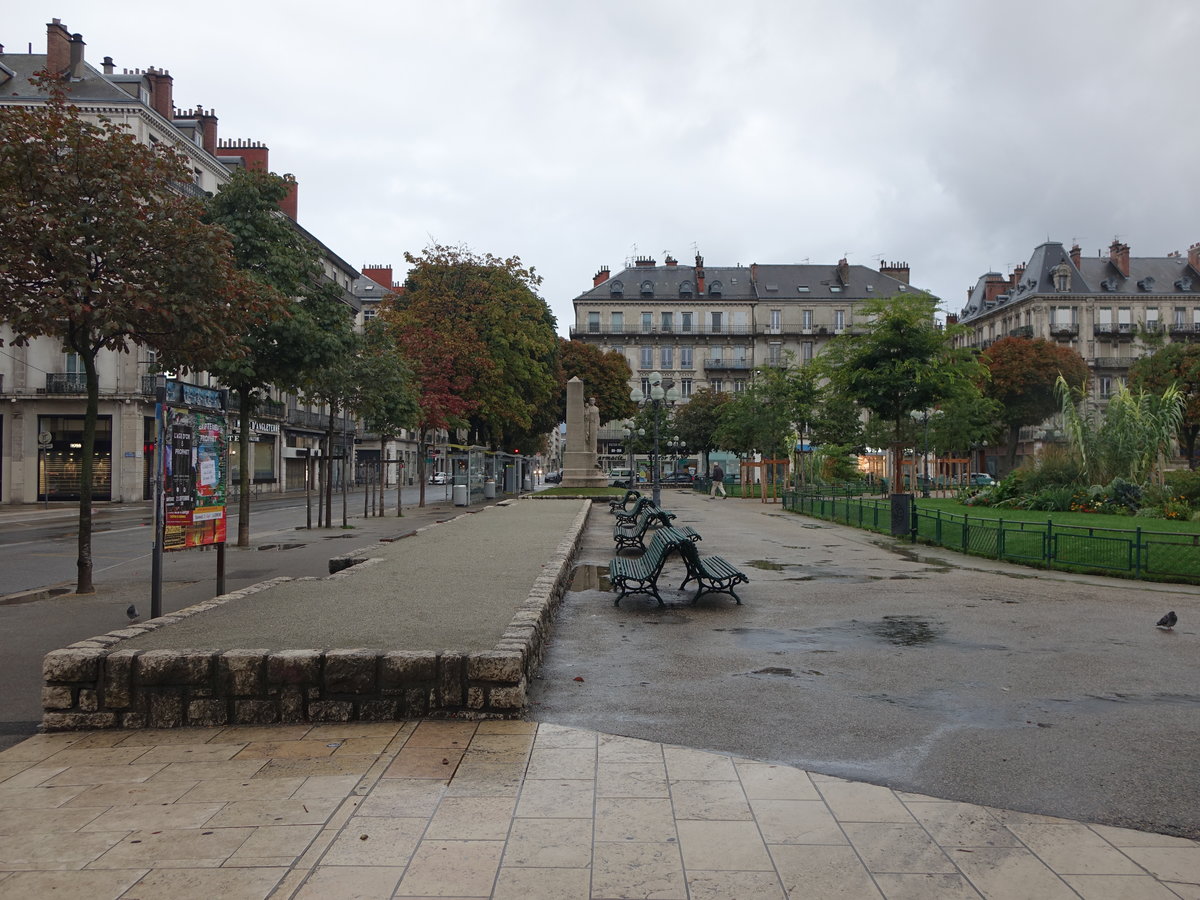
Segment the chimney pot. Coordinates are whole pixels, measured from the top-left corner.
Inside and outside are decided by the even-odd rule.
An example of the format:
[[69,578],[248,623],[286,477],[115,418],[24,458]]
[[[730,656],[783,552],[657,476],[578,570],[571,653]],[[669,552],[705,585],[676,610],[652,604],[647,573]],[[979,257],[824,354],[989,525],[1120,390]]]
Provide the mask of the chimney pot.
[[595,273],[593,281],[593,287],[598,286],[608,280],[610,274],[610,270],[608,266],[603,266]]
[[77,33],[71,36],[70,47],[70,76],[72,80],[79,80],[83,78],[84,74],[84,51],[86,46],[81,34]]
[[103,71],[105,75],[109,75],[114,74],[115,65],[111,56],[106,56],[103,60]]
[[52,76],[61,77],[68,73],[71,63],[71,36],[59,18],[53,18],[47,26],[47,40],[46,67]]

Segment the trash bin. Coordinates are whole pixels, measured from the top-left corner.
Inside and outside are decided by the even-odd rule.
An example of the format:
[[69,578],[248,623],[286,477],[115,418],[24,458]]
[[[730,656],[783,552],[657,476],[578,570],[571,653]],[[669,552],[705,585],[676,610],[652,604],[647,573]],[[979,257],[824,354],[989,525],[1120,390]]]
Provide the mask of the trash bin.
[[468,500],[467,485],[463,484],[455,484],[453,487],[453,505],[458,506],[468,506]]
[[485,499],[494,499],[496,496],[496,488],[494,480],[487,480],[484,484],[484,495]]

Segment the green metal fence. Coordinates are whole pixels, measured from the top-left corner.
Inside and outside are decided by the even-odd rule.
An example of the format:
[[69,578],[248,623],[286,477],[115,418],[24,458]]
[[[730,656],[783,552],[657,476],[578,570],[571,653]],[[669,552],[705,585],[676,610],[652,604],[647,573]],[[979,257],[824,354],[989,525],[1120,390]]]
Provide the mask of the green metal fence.
[[[979,517],[921,508],[915,499],[912,505],[911,528],[906,538],[978,555],[1039,566],[1122,575],[1140,579],[1200,583],[1200,534],[1149,531],[1138,526],[1131,530],[1055,524],[1051,518],[1044,523]],[[792,511],[885,534],[891,534],[891,500],[843,494],[789,491],[784,497],[784,507]]]

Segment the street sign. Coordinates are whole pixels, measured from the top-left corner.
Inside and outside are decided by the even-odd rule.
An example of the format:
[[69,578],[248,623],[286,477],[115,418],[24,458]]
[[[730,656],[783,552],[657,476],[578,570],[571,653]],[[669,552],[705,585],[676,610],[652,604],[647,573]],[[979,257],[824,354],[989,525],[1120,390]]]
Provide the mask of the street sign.
[[53,435],[49,432],[41,432],[38,436],[38,443],[41,445],[48,445],[52,443],[53,439]]

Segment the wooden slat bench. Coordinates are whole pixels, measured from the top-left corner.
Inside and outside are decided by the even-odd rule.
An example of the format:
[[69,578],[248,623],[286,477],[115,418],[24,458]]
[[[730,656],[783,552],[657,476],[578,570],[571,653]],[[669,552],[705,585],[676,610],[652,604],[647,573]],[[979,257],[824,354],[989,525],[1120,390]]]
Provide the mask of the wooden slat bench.
[[718,593],[729,593],[740,606],[742,602],[734,590],[735,585],[749,582],[748,576],[720,556],[712,556],[702,557],[693,542],[687,541],[674,545],[679,551],[687,567],[687,576],[680,586],[680,591],[691,581],[695,580],[699,588],[692,600],[693,605],[697,602],[701,595],[707,592]]

